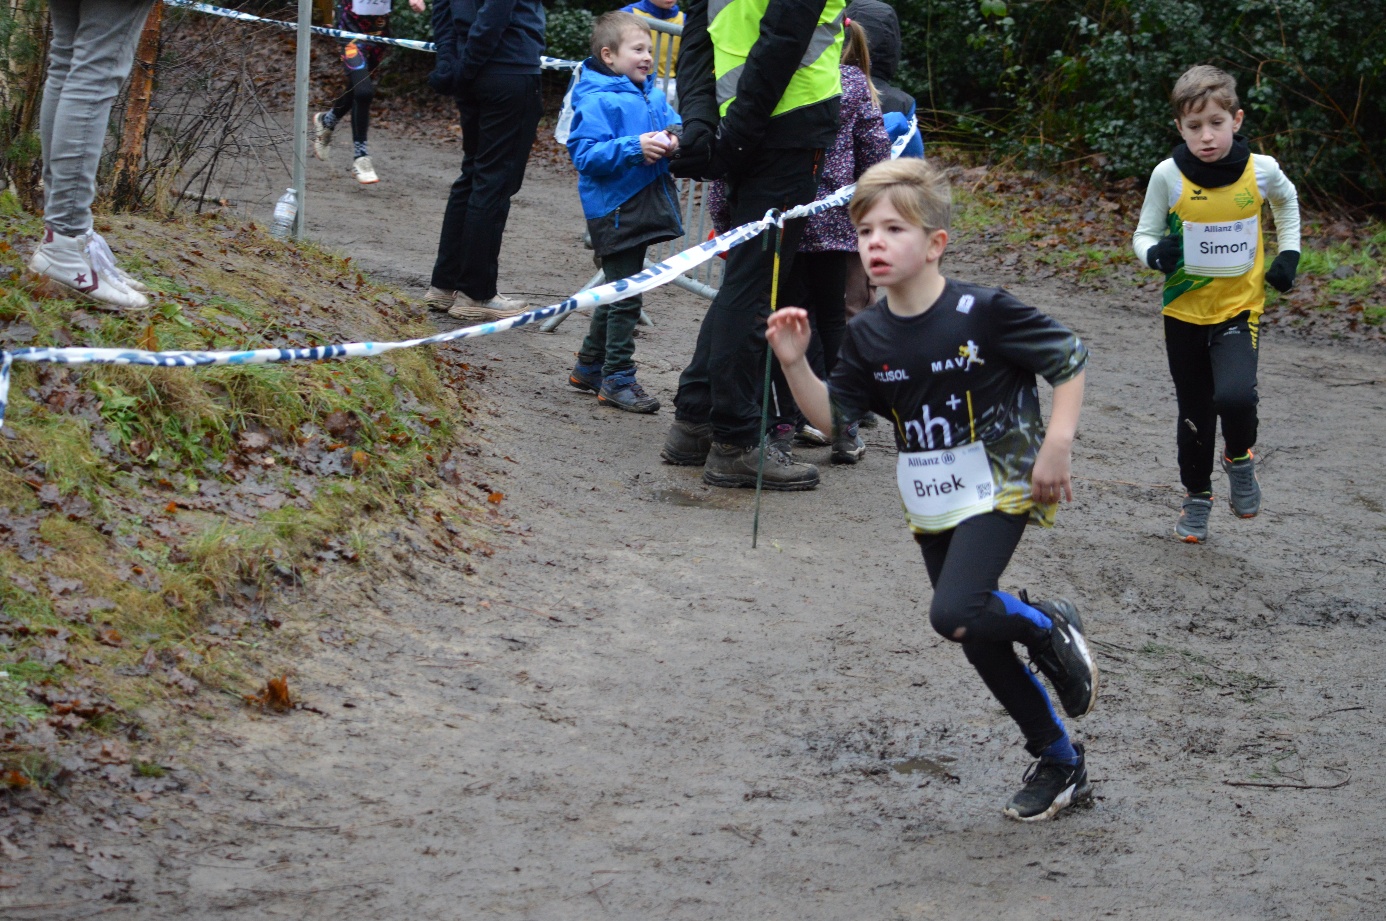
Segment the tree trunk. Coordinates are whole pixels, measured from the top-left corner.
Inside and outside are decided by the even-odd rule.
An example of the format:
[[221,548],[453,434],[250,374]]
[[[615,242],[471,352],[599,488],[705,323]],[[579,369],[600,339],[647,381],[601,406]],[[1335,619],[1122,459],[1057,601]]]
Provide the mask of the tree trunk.
[[113,204],[119,210],[134,210],[141,205],[140,166],[144,151],[161,33],[163,3],[155,2],[143,29],[130,79],[121,142],[115,164],[113,180]]
[[0,47],[0,188],[8,181],[13,184],[15,194],[27,210],[36,211],[42,208],[42,159],[37,127],[43,86],[46,78],[49,23],[46,5],[28,0],[0,0],[6,8],[0,12],[0,19],[8,18],[8,33]]

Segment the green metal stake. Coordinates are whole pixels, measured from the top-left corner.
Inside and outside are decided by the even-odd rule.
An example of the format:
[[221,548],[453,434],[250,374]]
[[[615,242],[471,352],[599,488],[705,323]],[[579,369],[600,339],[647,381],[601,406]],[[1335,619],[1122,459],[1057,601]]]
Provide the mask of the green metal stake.
[[[762,402],[760,450],[756,485],[752,548],[757,547],[759,521],[766,450],[768,446],[768,412],[770,393],[773,353],[767,340],[765,369]],[[777,308],[778,286],[781,252],[781,225],[778,214],[774,230],[774,253],[770,304],[772,314]]]

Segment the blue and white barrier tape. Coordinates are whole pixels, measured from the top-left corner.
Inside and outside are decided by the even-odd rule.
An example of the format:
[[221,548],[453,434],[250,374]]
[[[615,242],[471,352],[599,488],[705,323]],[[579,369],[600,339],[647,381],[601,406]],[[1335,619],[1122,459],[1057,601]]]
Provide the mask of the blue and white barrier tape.
[[505,319],[411,340],[387,342],[361,342],[302,348],[273,348],[217,352],[183,351],[156,352],[125,349],[72,347],[60,348],[32,347],[0,352],[0,426],[4,422],[12,361],[70,364],[110,364],[182,367],[217,365],[245,365],[304,360],[372,356],[395,350],[484,336],[541,321],[585,307],[614,303],[664,284],[776,225],[780,215],[772,211],[761,219],[740,226],[656,264],[635,275],[580,292],[559,303]]
[[[350,32],[328,27],[314,25],[309,28],[315,33],[341,39],[361,41],[393,46],[432,53],[436,53],[436,45],[432,42],[404,39]],[[269,19],[238,11],[190,0],[163,0],[167,5],[196,11],[239,21],[259,23],[294,30],[298,27],[296,22]],[[542,69],[572,71],[580,63],[541,55],[540,64]]]

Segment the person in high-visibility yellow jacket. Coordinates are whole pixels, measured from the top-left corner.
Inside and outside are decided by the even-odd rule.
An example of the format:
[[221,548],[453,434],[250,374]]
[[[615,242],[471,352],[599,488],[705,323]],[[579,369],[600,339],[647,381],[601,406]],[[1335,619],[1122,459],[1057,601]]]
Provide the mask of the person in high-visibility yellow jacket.
[[[824,149],[832,145],[837,131],[844,0],[693,0],[687,6],[678,68],[680,113],[684,122],[683,139],[671,170],[679,177],[726,180],[732,226],[760,218],[771,208],[785,210],[813,200]],[[704,466],[704,482],[723,487],[754,486],[764,449],[764,488],[787,490],[812,489],[819,481],[815,466],[796,462],[779,447],[768,443],[762,450],[761,397],[766,344],[764,336],[776,247],[753,242],[730,250],[721,287],[704,318],[692,360],[682,374],[675,400],[675,420],[661,454],[669,463]],[[788,222],[779,245],[781,279],[790,272],[803,221]],[[787,394],[779,394],[774,424],[794,417]]]

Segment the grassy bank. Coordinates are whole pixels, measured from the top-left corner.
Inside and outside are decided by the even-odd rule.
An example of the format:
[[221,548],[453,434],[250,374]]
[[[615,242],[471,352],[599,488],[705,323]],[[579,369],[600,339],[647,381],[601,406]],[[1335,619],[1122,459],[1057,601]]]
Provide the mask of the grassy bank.
[[[191,700],[211,689],[248,694],[264,681],[253,652],[276,623],[271,595],[303,584],[325,567],[359,564],[368,557],[374,534],[405,517],[433,522],[452,549],[471,550],[486,501],[462,474],[469,442],[465,383],[474,372],[451,349],[393,351],[382,358],[196,369],[16,363],[0,444],[0,674],[0,785],[22,786],[53,781],[55,752],[65,743],[139,734],[132,711],[155,699]],[[40,221],[0,198],[0,347],[81,345],[151,349],[240,349],[410,338],[435,332],[419,308],[366,278],[346,258],[277,241],[245,221],[213,215],[163,223],[128,217],[98,220],[98,227],[116,247],[125,269],[157,289],[154,308],[145,314],[107,314],[32,281],[21,269],[41,231]]]

